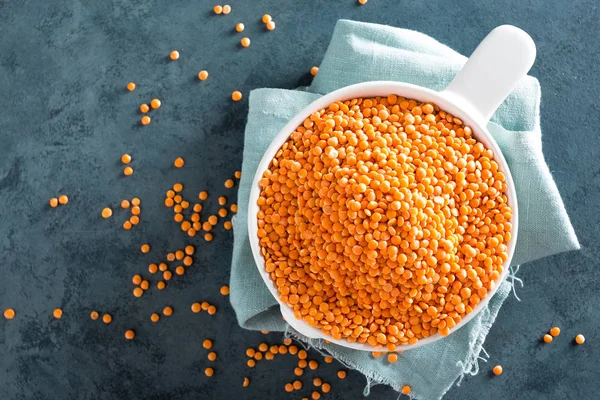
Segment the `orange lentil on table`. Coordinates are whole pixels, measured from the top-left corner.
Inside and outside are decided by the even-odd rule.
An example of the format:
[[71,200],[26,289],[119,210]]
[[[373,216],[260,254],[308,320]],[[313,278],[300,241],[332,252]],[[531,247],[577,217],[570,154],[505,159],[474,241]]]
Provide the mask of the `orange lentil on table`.
[[152,108],[152,109],[156,109],[160,108],[161,104],[161,101],[159,99],[155,98],[156,99],[152,99],[150,104]]
[[134,206],[139,206],[141,204],[141,200],[139,198],[135,197],[131,199],[131,204]]
[[209,361],[215,361],[217,358],[217,353],[215,352],[212,352],[208,353],[207,357]]
[[323,383],[321,387],[322,392],[325,393],[329,393],[331,389],[331,385],[328,383]]
[[156,313],[152,313],[150,317],[151,321],[155,323],[159,321],[160,317],[160,315]]
[[179,59],[180,55],[178,51],[174,50],[170,52],[169,57],[170,59],[174,61]]
[[300,359],[297,364],[299,368],[306,368],[308,364],[308,362],[304,359]]
[[284,338],[283,343],[284,345],[288,346],[292,344],[292,339],[288,337],[289,338]]
[[123,228],[126,230],[128,230],[132,228],[132,223],[129,221],[125,221],[123,224]]
[[313,391],[311,395],[311,397],[313,400],[317,400],[320,399],[321,395],[318,391]]
[[182,266],[177,266],[175,270],[175,273],[180,276],[185,274],[185,268]]
[[172,277],[172,272],[167,270],[163,272],[163,278],[165,281],[169,281]]
[[151,118],[150,117],[145,115],[141,119],[141,123],[142,125],[146,125],[150,124],[151,120]]
[[209,75],[207,71],[205,70],[203,70],[198,73],[198,79],[202,81],[206,80],[207,79]]
[[553,339],[553,338],[554,337],[549,334],[545,334],[543,337],[543,341],[546,343],[551,343]]
[[236,213],[237,213],[238,209],[238,205],[234,203],[235,204],[231,204],[230,209],[231,212]]
[[279,352],[279,347],[276,345],[272,345],[271,347],[270,345],[269,352],[273,354],[278,354]]
[[266,352],[264,358],[267,360],[273,360],[275,355],[273,353],[269,352],[267,354]]
[[143,290],[148,290],[149,288],[149,281],[147,280],[143,280],[140,285],[140,288]]
[[288,348],[288,352],[292,355],[296,355],[298,352],[298,347],[294,345],[290,345]]
[[218,198],[218,201],[219,205],[225,205],[227,201],[226,197],[222,196]]
[[135,332],[132,330],[127,330],[125,333],[125,337],[127,340],[131,340],[134,339],[135,335]]
[[107,207],[108,208],[104,208],[101,213],[101,216],[106,219],[111,217],[112,215],[112,211],[111,209]]
[[314,66],[312,67],[310,72],[312,76],[316,76],[319,70],[320,69],[316,66]]
[[337,372],[337,375],[339,379],[345,379],[347,375],[346,371],[342,370],[341,370]]
[[214,375],[214,371],[213,368],[209,368],[211,367],[207,368],[206,367],[205,372],[206,376],[211,377]]
[[145,113],[149,112],[150,108],[147,104],[143,103],[144,104],[141,104],[139,108],[140,112]]
[[16,314],[14,310],[15,309],[9,308],[4,311],[4,315],[5,319],[13,319],[15,316]]
[[157,288],[160,290],[162,290],[166,287],[166,283],[163,281],[159,281],[157,284]]
[[173,186],[173,190],[176,192],[181,192],[183,189],[183,185],[180,183],[175,183]]
[[138,285],[142,282],[142,278],[141,276],[136,274],[136,275],[133,276],[132,281],[133,284]]
[[58,197],[58,202],[63,205],[64,205],[68,204],[69,198],[68,200],[68,196],[64,195],[62,195]]
[[322,384],[322,379],[317,377],[313,379],[313,385],[317,387],[321,386]]
[[165,263],[160,263],[158,266],[159,271],[163,272],[167,270],[168,268],[167,264]]
[[186,254],[190,256],[194,254],[195,250],[194,246],[190,245],[189,245],[184,248],[185,255]]
[[234,181],[231,179],[229,179],[224,182],[224,186],[227,188],[233,188],[234,184]]
[[247,362],[248,367],[249,367],[253,368],[256,364],[255,360],[251,359],[250,358]]
[[129,176],[131,176],[132,175],[134,171],[132,167],[128,166],[126,167],[125,167],[123,171],[124,175]]
[[501,375],[503,373],[503,369],[501,365],[497,365],[493,367],[492,371],[494,375]]
[[192,312],[197,313],[201,312],[201,304],[197,302],[196,302],[192,304],[191,307]]
[[137,225],[139,222],[140,221],[138,216],[136,215],[134,215],[129,218],[129,222],[133,225]]
[[141,247],[141,252],[143,253],[147,253],[149,252],[151,248],[150,249],[150,245],[146,244],[143,244]]
[[244,377],[243,386],[244,387],[245,387],[249,386],[250,382],[250,379],[248,377]]
[[266,352],[269,348],[269,347],[266,343],[262,343],[258,346],[258,350],[263,351],[261,352]]
[[173,309],[169,306],[165,307],[164,307],[163,311],[163,315],[167,316],[171,316],[173,312]]
[[293,385],[290,383],[286,383],[284,387],[285,391],[288,392],[292,392],[294,389]]
[[260,352],[256,352],[254,355],[254,359],[258,361],[262,360],[264,355]]
[[210,233],[205,233],[204,236],[205,241],[209,242],[213,240],[213,235]]
[[218,210],[218,216],[222,218],[226,217],[228,212],[226,208],[222,208]]
[[209,339],[205,339],[203,342],[203,347],[206,349],[211,349],[213,345],[212,341]]
[[395,353],[390,353],[387,355],[387,359],[389,363],[394,363],[398,361],[398,355]]
[[358,3],[362,5],[366,4],[368,1],[369,0],[358,0]]
[[334,357],[329,356],[325,356],[324,359],[325,362],[328,363],[332,363],[334,359],[332,358]]
[[266,24],[271,21],[272,21],[272,19],[271,15],[267,14],[264,14],[262,17],[262,21],[265,25]]
[[243,48],[244,47],[249,47],[251,43],[250,39],[247,37],[243,37],[240,42]]
[[139,298],[140,297],[143,295],[143,289],[141,287],[137,287],[133,289],[133,294],[134,296]]
[[213,315],[216,314],[217,310],[216,306],[213,305],[209,306],[209,307],[207,311],[209,315]]
[[575,342],[580,345],[584,343],[585,342],[585,338],[584,335],[580,334],[578,334],[575,338]]
[[93,320],[97,320],[99,317],[99,313],[95,311],[92,311],[90,314],[90,318]]
[[127,89],[130,91],[134,91],[136,87],[136,84],[133,82],[129,82],[127,85]]
[[102,318],[102,321],[106,324],[110,324],[112,321],[112,316],[109,314],[104,314]]
[[314,360],[312,360],[308,362],[308,365],[311,370],[316,370],[318,367],[318,362]]
[[300,380],[297,380],[292,383],[293,387],[293,389],[298,390],[302,389],[303,384],[302,383]]
[[411,392],[411,387],[407,385],[406,385],[402,387],[401,392],[406,395],[409,395]]
[[267,30],[271,31],[275,29],[276,27],[275,22],[273,21],[271,21],[266,24],[266,26]]
[[183,264],[186,266],[191,266],[193,263],[193,258],[190,256],[185,256],[183,259]]
[[224,223],[224,227],[226,230],[230,230],[232,229],[232,225],[231,221],[225,221]]
[[57,198],[51,198],[49,202],[50,206],[53,208],[57,207],[59,203]]
[[292,308],[295,316],[332,337],[382,348],[389,343],[396,345],[413,344],[436,333],[445,336],[493,290],[502,272],[512,228],[512,211],[507,202],[507,185],[492,152],[474,138],[470,127],[434,105],[392,96],[338,101],[306,118],[279,150],[260,181],[261,191],[258,201],[258,235],[267,270],[279,291],[280,300]]
[[219,5],[217,5],[213,7],[213,10],[215,14],[221,14],[223,11],[223,7]]
[[210,305],[208,302],[202,302],[201,304],[202,310],[207,311],[209,309]]
[[[240,101],[242,98],[242,93],[239,91],[234,91],[231,96],[233,101]],[[248,46],[243,46],[246,47]]]
[[243,32],[245,28],[244,24],[242,23],[238,23],[237,25],[236,23],[235,30],[238,32]]
[[180,168],[184,166],[184,162],[185,163],[183,158],[179,157],[174,161],[174,165],[176,168]]
[[123,164],[127,164],[131,162],[132,159],[130,155],[128,154],[123,154],[121,157],[121,161]]
[[198,196],[200,200],[206,200],[208,197],[208,192],[204,191],[200,192]]
[[245,354],[249,357],[253,357],[256,351],[252,348],[249,348],[247,349]]
[[130,202],[127,200],[122,200],[120,204],[122,209],[128,209],[130,206]]
[[222,11],[222,13],[226,15],[230,13],[231,11],[231,6],[229,5],[224,5]]
[[220,294],[224,296],[225,296],[229,295],[230,291],[229,286],[225,285],[220,288]]
[[553,335],[551,336],[556,337],[560,335],[560,328],[558,327],[554,327],[550,329],[550,335]]
[[53,317],[56,319],[60,319],[62,317],[63,313],[63,311],[59,308],[57,308],[53,310]]
[[294,370],[294,374],[297,376],[302,376],[304,372],[304,370],[302,368],[298,367],[297,366]]

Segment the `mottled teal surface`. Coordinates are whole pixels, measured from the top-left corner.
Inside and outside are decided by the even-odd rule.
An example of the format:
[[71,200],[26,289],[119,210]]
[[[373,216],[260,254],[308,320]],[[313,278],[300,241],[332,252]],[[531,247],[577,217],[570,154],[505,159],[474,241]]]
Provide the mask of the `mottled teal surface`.
[[[293,359],[289,356],[248,370],[243,351],[263,340],[274,342],[276,337],[240,330],[227,300],[218,294],[218,287],[228,281],[232,235],[219,227],[210,246],[195,238],[199,254],[195,266],[161,293],[154,290],[140,299],[132,297],[131,275],[147,271],[147,265],[189,242],[162,203],[164,192],[177,180],[185,185],[185,194],[192,199],[202,189],[236,198],[221,185],[240,165],[247,102],[231,103],[230,92],[265,87],[292,88],[310,82],[307,72],[321,61],[335,22],[341,17],[419,30],[468,55],[492,27],[508,22],[526,29],[536,41],[539,55],[531,73],[539,79],[544,93],[541,104],[544,153],[583,247],[581,251],[534,262],[520,269],[526,286],[517,293],[523,301],[507,300],[484,346],[491,356],[490,364],[503,364],[504,375],[492,379],[483,363],[481,373],[448,392],[448,399],[595,399],[600,391],[598,380],[599,261],[600,179],[598,134],[600,103],[598,95],[600,14],[595,1],[430,2],[373,0],[360,8],[353,0],[296,2],[231,0],[231,15],[212,16],[212,1],[0,1],[0,309],[14,307],[18,316],[10,322],[0,318],[0,399],[161,399],[288,398],[282,387],[292,379]],[[316,374],[333,384],[328,399],[360,399],[364,381],[352,371],[344,382],[334,377],[338,366],[322,364]],[[128,233],[119,228],[126,214],[117,207],[122,198],[142,198],[142,223]],[[209,365],[201,341],[213,337],[219,357],[214,378],[205,377],[202,370]],[[164,105],[152,114],[152,125],[140,128],[138,106],[156,96]],[[204,299],[220,307],[216,316],[191,314],[189,304]],[[233,25],[243,21],[253,46],[241,50]],[[133,156],[134,175],[124,179],[118,157],[126,151]],[[551,345],[541,345],[539,339],[552,325],[561,325],[562,333]],[[109,312],[115,317],[110,327],[88,318],[91,309]],[[47,207],[49,197],[67,192],[70,204],[56,209]],[[174,315],[152,325],[148,315],[173,305]],[[267,33],[259,19],[265,11],[273,15],[278,29]],[[396,398],[390,388],[374,387],[370,399]],[[98,214],[108,204],[116,210],[112,219],[103,221]],[[572,346],[571,339],[579,332],[588,338],[584,346]],[[166,59],[170,50],[179,49],[182,58],[174,64]],[[182,156],[187,164],[181,171],[171,167],[174,158]],[[211,72],[208,80],[201,83],[194,77],[201,68]],[[126,343],[122,332],[134,327],[137,339]],[[64,317],[56,322],[50,315],[56,306],[64,309]],[[127,93],[123,86],[132,80],[139,84],[135,92]],[[148,241],[153,252],[142,256],[138,247]],[[312,385],[305,379],[305,388],[292,397],[307,396]],[[251,387],[241,388],[244,375],[252,378]],[[217,211],[214,201],[207,208]]]

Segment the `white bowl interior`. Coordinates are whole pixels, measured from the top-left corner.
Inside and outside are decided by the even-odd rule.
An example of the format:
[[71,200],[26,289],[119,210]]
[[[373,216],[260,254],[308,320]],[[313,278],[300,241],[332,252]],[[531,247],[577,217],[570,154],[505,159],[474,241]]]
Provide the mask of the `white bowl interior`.
[[[356,84],[339,89],[320,98],[309,105],[288,122],[276,136],[266,151],[258,167],[252,184],[248,209],[248,218],[249,238],[255,262],[266,285],[279,304],[284,318],[289,325],[306,337],[324,339],[341,346],[364,351],[386,351],[385,348],[376,348],[366,343],[350,342],[343,340],[336,340],[301,320],[296,319],[291,308],[286,304],[281,302],[276,287],[264,267],[264,259],[261,254],[258,238],[257,214],[259,210],[257,202],[261,190],[259,182],[277,152],[297,127],[314,112],[327,107],[332,102],[394,94],[419,101],[432,103],[461,120],[472,128],[474,137],[494,153],[494,160],[498,163],[506,178],[508,204],[513,210],[511,239],[507,245],[507,258],[503,266],[503,271],[495,286],[482,301],[451,330],[451,334],[467,323],[480,311],[485,307],[507,275],[516,244],[518,229],[518,214],[516,194],[512,177],[507,163],[499,147],[485,126],[486,121],[478,121],[466,114],[458,100],[445,97],[443,92],[438,92],[411,84],[388,81],[376,81]],[[399,346],[398,349],[405,350],[422,346],[444,338],[439,334],[435,334],[420,340],[415,344]]]

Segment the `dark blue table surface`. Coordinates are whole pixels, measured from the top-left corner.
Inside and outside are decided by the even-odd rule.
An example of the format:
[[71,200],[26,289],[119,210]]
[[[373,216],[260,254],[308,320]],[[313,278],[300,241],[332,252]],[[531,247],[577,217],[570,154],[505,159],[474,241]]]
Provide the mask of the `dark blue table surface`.
[[[248,92],[259,87],[293,88],[310,82],[308,71],[322,59],[336,20],[346,18],[420,30],[468,55],[488,31],[501,24],[512,23],[531,33],[539,52],[531,74],[539,79],[543,90],[542,119],[544,153],[583,246],[582,250],[530,263],[520,268],[525,287],[518,290],[521,302],[510,296],[484,344],[491,361],[480,363],[481,372],[449,390],[448,399],[596,399],[600,391],[599,366],[600,273],[598,268],[600,215],[599,118],[599,13],[596,1],[419,1],[371,0],[363,7],[353,1],[229,1],[234,10],[227,16],[212,15],[212,2],[183,0],[161,1],[0,1],[0,309],[15,308],[18,317],[10,321],[0,319],[0,399],[266,399],[299,398],[309,395],[310,377],[318,375],[331,382],[334,390],[323,399],[360,399],[365,379],[353,371],[344,382],[334,377],[339,365],[324,365],[304,378],[306,388],[289,396],[282,387],[293,378],[294,358],[287,356],[247,369],[244,350],[261,342],[277,343],[280,335],[242,331],[227,300],[217,289],[228,282],[232,234],[218,227],[213,243],[185,237],[163,204],[164,192],[176,182],[184,183],[186,197],[193,198],[201,190],[235,199],[234,191],[226,192],[222,184],[241,164]],[[149,263],[190,242],[199,246],[195,264],[182,278],[172,280],[162,293],[155,289],[138,300],[132,296],[131,275],[145,271]],[[129,232],[120,227],[127,214],[118,209],[119,200],[136,196],[142,199],[141,223]],[[156,96],[163,101],[148,127],[140,127],[138,105]],[[190,303],[204,299],[219,306],[216,316],[191,314]],[[561,326],[562,334],[551,345],[539,345],[539,338],[553,325]],[[242,21],[253,44],[242,50],[233,26]],[[119,157],[125,152],[133,156],[134,176],[123,177]],[[213,337],[219,360],[209,364],[201,341]],[[154,325],[148,317],[170,304],[175,314]],[[62,193],[69,194],[70,204],[51,210],[47,200]],[[88,317],[92,309],[113,314],[109,327]],[[374,387],[370,399],[391,399],[397,396],[388,387]],[[266,32],[259,18],[269,12],[277,23],[276,31]],[[488,371],[496,362],[505,366],[502,377],[492,378]],[[106,205],[115,208],[114,217],[104,221],[99,214]],[[572,346],[572,338],[580,332],[588,338],[584,346]],[[241,90],[246,97],[238,104],[229,100],[232,90]],[[166,57],[173,48],[182,53],[179,62],[169,62]],[[186,166],[179,170],[171,167],[175,157],[185,157]],[[210,78],[201,84],[195,77],[201,69],[209,70]],[[123,332],[135,328],[137,339],[126,342]],[[64,318],[54,321],[51,310],[62,307]],[[213,363],[215,376],[207,379],[202,370]],[[129,80],[139,85],[132,94],[123,90]],[[140,244],[151,243],[152,253],[140,254]],[[250,387],[241,387],[244,375],[252,378]]]

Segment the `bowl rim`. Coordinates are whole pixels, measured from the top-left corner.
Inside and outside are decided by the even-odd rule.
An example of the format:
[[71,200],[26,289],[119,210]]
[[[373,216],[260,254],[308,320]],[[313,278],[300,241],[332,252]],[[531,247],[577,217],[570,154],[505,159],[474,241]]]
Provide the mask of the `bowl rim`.
[[[347,348],[364,351],[388,351],[385,347],[377,348],[366,343],[350,342],[344,339],[337,340],[302,320],[296,319],[291,308],[280,300],[277,289],[264,267],[265,262],[262,255],[257,234],[258,210],[257,200],[260,194],[259,182],[277,152],[297,127],[314,112],[322,109],[336,101],[346,101],[354,98],[383,97],[392,94],[419,101],[430,102],[440,107],[440,109],[462,120],[464,124],[471,127],[475,138],[494,152],[494,158],[505,176],[507,187],[507,202],[513,211],[511,239],[507,244],[507,257],[503,265],[503,270],[494,287],[477,306],[449,331],[451,336],[484,309],[508,275],[510,264],[515,250],[518,233],[518,207],[515,187],[510,168],[499,146],[487,128],[487,121],[480,121],[476,115],[468,115],[469,104],[460,98],[413,84],[393,81],[369,81],[346,86],[331,92],[313,101],[294,116],[275,136],[261,158],[252,182],[249,198],[248,211],[248,226],[249,240],[256,266],[268,289],[278,303],[284,318],[289,325],[301,334],[312,339],[322,339]],[[432,343],[445,337],[437,333],[426,338],[420,339],[416,344],[400,345],[396,347],[400,350],[408,350]]]

